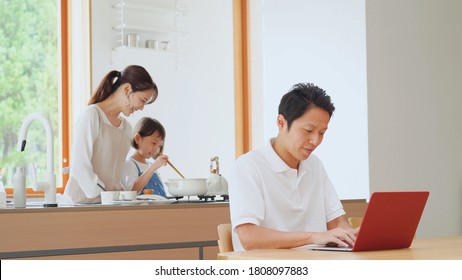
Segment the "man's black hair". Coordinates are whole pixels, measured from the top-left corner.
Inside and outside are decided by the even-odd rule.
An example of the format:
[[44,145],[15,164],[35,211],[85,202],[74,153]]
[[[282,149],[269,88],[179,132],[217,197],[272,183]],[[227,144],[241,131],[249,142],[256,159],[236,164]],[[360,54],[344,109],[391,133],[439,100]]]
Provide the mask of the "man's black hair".
[[299,83],[294,85],[290,91],[283,96],[280,102],[278,110],[278,114],[283,115],[286,120],[288,125],[288,129],[290,129],[292,122],[302,116],[305,112],[312,108],[317,107],[325,110],[329,115],[331,117],[335,109],[330,97],[324,90],[311,83]]

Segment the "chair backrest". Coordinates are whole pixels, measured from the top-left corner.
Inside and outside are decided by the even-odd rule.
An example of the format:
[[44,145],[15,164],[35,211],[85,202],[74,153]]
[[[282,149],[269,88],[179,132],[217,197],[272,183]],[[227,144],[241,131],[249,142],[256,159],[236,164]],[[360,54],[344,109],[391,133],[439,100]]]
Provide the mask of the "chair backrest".
[[348,220],[351,226],[354,228],[360,227],[363,220],[363,217],[350,217]]
[[[363,219],[363,217],[352,217],[348,218],[348,220],[349,224],[354,228],[357,228],[361,226]],[[417,236],[414,236],[414,240],[416,237]]]
[[218,243],[220,253],[226,252],[230,252],[234,251],[234,250],[232,242],[232,228],[231,224],[221,224],[217,226],[218,234],[218,238],[219,236]]

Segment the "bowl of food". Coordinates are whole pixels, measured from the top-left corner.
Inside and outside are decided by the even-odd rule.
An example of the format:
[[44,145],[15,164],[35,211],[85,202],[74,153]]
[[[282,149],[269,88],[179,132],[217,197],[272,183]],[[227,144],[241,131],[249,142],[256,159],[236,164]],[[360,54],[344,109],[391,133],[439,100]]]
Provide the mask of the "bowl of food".
[[143,194],[148,195],[150,195],[154,193],[153,189],[144,189],[143,192]]
[[205,178],[191,178],[193,179],[185,178],[179,179],[170,179],[164,183],[168,186],[168,191],[173,197],[192,196],[196,196],[205,195],[207,192],[207,183]]

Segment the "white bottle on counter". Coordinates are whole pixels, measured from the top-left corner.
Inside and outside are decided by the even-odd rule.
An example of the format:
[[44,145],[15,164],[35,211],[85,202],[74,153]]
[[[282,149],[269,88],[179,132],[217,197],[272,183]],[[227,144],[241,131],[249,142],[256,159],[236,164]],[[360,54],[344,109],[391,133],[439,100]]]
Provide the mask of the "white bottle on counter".
[[6,208],[6,193],[3,183],[4,182],[0,180],[0,208]]
[[23,167],[17,167],[15,173],[13,177],[14,199],[14,207],[17,208],[25,208],[26,206],[26,179]]

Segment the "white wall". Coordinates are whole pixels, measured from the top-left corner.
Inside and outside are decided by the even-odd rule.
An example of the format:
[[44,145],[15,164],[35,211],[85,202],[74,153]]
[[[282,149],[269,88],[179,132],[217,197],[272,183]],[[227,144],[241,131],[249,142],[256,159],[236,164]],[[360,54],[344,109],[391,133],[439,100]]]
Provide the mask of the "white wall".
[[292,0],[288,1],[270,0],[252,0],[251,4],[252,44],[252,74],[253,146],[257,147],[268,144],[268,139],[278,134],[276,120],[280,99],[294,84],[311,82],[326,90],[331,97],[336,108],[323,142],[315,152],[323,162],[340,198],[346,199],[369,198],[367,100],[365,18],[365,0],[346,1],[342,0]]
[[[120,70],[130,64],[138,64],[143,66],[149,71],[159,88],[159,96],[156,102],[129,118],[133,126],[142,116],[149,116],[158,119],[166,128],[165,154],[169,156],[172,163],[188,178],[204,177],[209,174],[209,158],[216,155],[220,157],[220,171],[226,178],[235,158],[234,92],[233,57],[232,0],[221,1],[205,0],[183,1],[188,4],[187,22],[188,26],[187,35],[182,38],[182,46],[179,51],[185,53],[178,59],[173,55],[161,54],[146,50],[141,50],[115,54],[112,53],[113,39],[112,24],[114,24],[114,11],[111,7],[112,0],[99,1],[92,1],[92,20],[93,88],[95,88],[106,73],[113,69]],[[163,179],[178,178],[177,174],[168,166],[159,170]]]
[[386,1],[368,0],[366,4],[367,20],[367,46],[370,172],[371,191],[412,190],[430,190],[430,196],[419,227],[418,236],[462,235],[462,120],[462,93],[461,88],[462,66],[462,1],[452,0],[390,0]]
[[[368,110],[370,191],[413,190],[428,189],[431,194],[418,231],[418,236],[458,235],[462,234],[462,136],[462,111],[458,108],[462,100],[460,81],[462,74],[462,18],[458,15],[462,8],[462,2],[455,0],[391,0],[385,1],[369,0],[364,2],[366,7],[367,69],[367,94]],[[232,71],[232,28],[231,24],[232,8],[230,0],[223,6],[223,1],[203,0],[194,0],[194,5],[190,4],[191,28],[188,37],[191,42],[187,58],[189,65],[176,71],[167,63],[167,71],[157,62],[147,67],[160,87],[160,99],[144,112],[161,120],[166,125],[168,136],[166,144],[172,160],[188,177],[203,176],[208,170],[208,157],[215,154],[221,156],[224,175],[234,160],[234,111]],[[93,1],[93,76],[94,84],[98,82],[106,72],[116,67],[111,61],[111,10],[106,1]],[[209,104],[209,100],[213,100],[215,105],[210,111],[191,106],[192,99],[197,103]],[[164,174],[164,178],[177,176],[172,173]],[[341,114],[341,110],[336,112],[333,120]],[[146,62],[150,57],[144,57],[141,62]],[[141,117],[137,114],[132,121]]]

